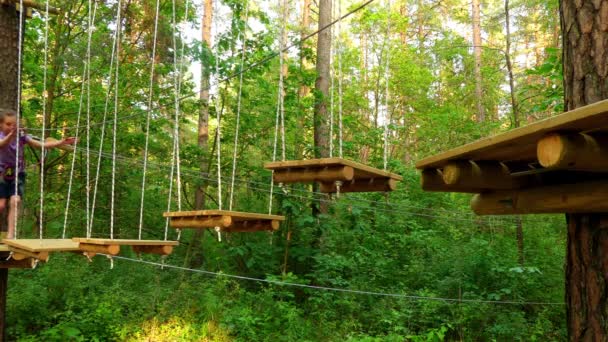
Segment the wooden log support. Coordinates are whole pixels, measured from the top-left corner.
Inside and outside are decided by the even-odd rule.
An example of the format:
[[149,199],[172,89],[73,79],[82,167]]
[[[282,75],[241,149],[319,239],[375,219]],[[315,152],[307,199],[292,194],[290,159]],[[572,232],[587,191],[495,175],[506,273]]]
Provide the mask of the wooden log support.
[[426,191],[443,192],[452,192],[475,193],[479,193],[483,189],[466,187],[458,184],[456,185],[449,185],[445,183],[442,177],[442,172],[437,169],[424,169],[421,174],[421,185],[422,189]]
[[453,161],[444,166],[442,174],[442,178],[446,185],[456,186],[460,186],[468,188],[491,189],[511,189],[518,188],[523,184],[517,179],[512,177],[507,167],[502,163],[494,161]]
[[148,254],[169,255],[171,254],[173,250],[173,246],[169,245],[159,245],[151,246],[139,245],[136,245],[132,246],[133,251],[138,254],[144,253]]
[[540,164],[546,168],[569,169],[587,171],[608,171],[608,136],[592,136],[588,134],[579,133],[569,134],[551,133],[540,139],[537,145],[537,157]]
[[224,215],[225,216],[211,217],[172,217],[170,220],[170,227],[182,229],[183,228],[211,228],[220,227],[224,228],[228,227],[232,225],[233,221],[232,217]]
[[264,221],[240,221],[236,222],[231,226],[224,229],[222,231],[231,232],[245,232],[268,231],[275,231],[279,229],[280,223],[278,220]]
[[9,260],[0,261],[0,269],[22,268],[34,268],[36,264],[35,258],[28,258],[30,257],[19,260],[15,260],[17,259],[12,258]]
[[479,215],[503,215],[549,213],[583,213],[608,212],[608,181],[604,180],[585,183],[553,185],[535,188],[509,191],[500,191],[477,194],[471,199],[471,206],[474,212]]
[[323,182],[346,181],[351,181],[354,176],[354,169],[350,166],[329,166],[331,167],[300,169],[276,170],[273,174],[273,179],[275,183],[285,183],[308,182]]
[[84,243],[80,243],[79,245],[80,249],[84,252],[97,254],[98,253],[104,254],[115,255],[119,254],[120,250],[120,245],[112,244],[108,245],[94,244]]
[[31,252],[23,249],[11,247],[12,257],[14,259],[18,261],[23,260],[30,258],[37,259],[44,262],[48,261],[49,256],[49,252],[44,251],[42,252]]
[[[391,178],[375,178],[371,179],[357,179],[353,181],[344,183],[340,188],[340,193],[355,192],[384,192],[393,191],[396,189],[398,181]],[[323,193],[337,193],[337,187],[335,182],[320,183],[319,191]]]

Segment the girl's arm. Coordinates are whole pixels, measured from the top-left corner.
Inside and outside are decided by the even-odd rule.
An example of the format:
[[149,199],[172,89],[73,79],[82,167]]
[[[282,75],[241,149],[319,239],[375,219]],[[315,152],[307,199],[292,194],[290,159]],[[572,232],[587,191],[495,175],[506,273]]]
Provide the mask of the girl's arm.
[[[27,139],[27,144],[35,148],[42,148],[42,147],[50,149],[55,148],[62,145],[73,145],[76,141],[77,140],[73,137],[69,137],[61,140],[51,140],[43,142],[36,140],[31,138]],[[0,146],[2,146],[1,143],[0,141]]]
[[5,138],[0,139],[0,147],[3,147],[7,145],[12,139],[14,135],[15,131],[11,131],[11,132],[4,137]]

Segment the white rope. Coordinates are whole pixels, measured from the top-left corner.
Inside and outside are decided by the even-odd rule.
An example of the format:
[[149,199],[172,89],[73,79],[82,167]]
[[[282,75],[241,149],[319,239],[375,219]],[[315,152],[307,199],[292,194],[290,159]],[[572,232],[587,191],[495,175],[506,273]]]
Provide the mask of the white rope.
[[[112,161],[111,193],[110,223],[110,238],[113,239],[114,237],[115,191],[116,175],[116,152],[117,130],[118,123],[117,121],[119,101],[119,80],[120,58],[116,59],[115,83],[114,116],[113,134]],[[116,37],[117,35],[116,46],[116,53],[118,57],[120,56],[121,24],[122,26],[121,7],[121,0],[118,0],[117,6]]]
[[153,44],[151,62],[149,87],[148,106],[147,111],[148,109],[145,132],[144,162],[142,181],[140,206],[138,239],[142,238],[143,221],[145,190],[147,167],[148,159],[149,141],[150,131],[149,133],[152,110],[154,74],[155,66],[156,52],[159,12],[160,4],[160,0],[156,1],[155,21],[153,37]]
[[249,6],[248,1],[245,6],[245,18],[244,27],[239,34],[242,44],[239,84],[237,99],[237,109],[236,118],[235,133],[233,153],[232,170],[232,177],[230,193],[229,204],[229,210],[233,210],[234,186],[234,181],[236,173],[237,155],[238,147],[238,143],[240,124],[240,118],[242,99],[243,75],[244,75],[243,71],[246,48],[246,30],[248,18],[248,14]]
[[280,89],[280,100],[281,122],[281,133],[282,145],[282,160],[285,161],[286,157],[286,145],[285,122],[284,95],[285,92],[284,87],[284,77],[283,73],[284,65],[283,50],[286,43],[284,41],[286,33],[287,12],[287,0],[283,0],[282,13],[283,20],[281,22],[281,37],[282,45],[280,61],[280,76],[281,80],[279,85]]
[[[216,136],[217,154],[216,152],[217,160],[217,173],[218,185],[217,189],[218,193],[218,209],[222,211],[222,197],[221,166],[221,114],[220,109],[221,105],[220,100],[221,93],[219,83],[217,86],[217,93],[214,99],[215,103],[216,119],[217,123],[216,132]],[[216,42],[214,49],[215,65],[215,73],[217,78],[219,79],[219,44]],[[217,31],[218,31],[218,20],[216,19],[214,24]],[[220,12],[215,10],[214,18],[217,18],[218,12]],[[219,33],[216,31],[216,35]]]
[[341,41],[341,21],[342,16],[341,11],[341,0],[338,0],[338,17],[339,19],[337,23],[337,37],[336,42],[337,50],[338,72],[337,70],[338,86],[338,113],[339,135],[339,157],[343,159],[343,130],[342,107],[342,93],[343,95],[342,86],[342,60],[341,56],[342,52]]
[[[176,143],[174,139],[174,141],[172,151],[172,159],[170,171],[169,184],[169,188],[167,206],[167,212],[171,212],[171,208],[172,200],[171,202],[173,191],[173,178],[175,171],[175,158],[174,158],[176,151]],[[166,240],[169,225],[169,221],[170,219],[168,216],[165,220],[165,238]]]
[[[273,147],[272,162],[276,161],[280,117],[283,120],[284,114],[284,107],[281,105],[284,97],[283,94],[283,56],[285,27],[286,18],[285,17],[285,3],[279,0],[279,4],[281,13],[281,28],[279,42],[279,76],[277,98],[277,102],[274,137]],[[274,170],[272,170],[271,174],[269,198],[269,207],[268,211],[269,215],[272,214],[274,187]],[[285,146],[283,143],[282,160],[285,160]],[[281,120],[281,127],[284,128],[284,124]],[[282,131],[283,135],[283,142],[284,140],[284,131]]]
[[[77,125],[80,125],[84,93],[85,84],[87,88],[87,122],[89,121],[90,105],[90,70],[92,30],[96,15],[97,2],[93,7],[92,0],[89,0],[89,19],[87,51],[83,71],[83,83],[81,89],[81,94],[79,103],[79,107],[77,119]],[[77,129],[75,134],[76,142],[72,154],[72,158],[70,172],[67,195],[66,206],[64,214],[64,223],[63,227],[62,238],[65,239],[67,230],[67,224],[69,213],[75,166],[78,145],[79,131]],[[87,228],[89,225],[89,171],[89,159],[90,155],[88,143],[89,135],[87,124],[87,146],[86,150],[87,160],[87,193],[86,215]]]
[[385,91],[385,107],[384,130],[384,145],[383,162],[384,170],[387,170],[388,162],[388,150],[389,128],[389,122],[390,118],[389,111],[389,86],[390,70],[389,66],[390,62],[390,29],[391,25],[390,14],[391,3],[390,0],[386,0],[387,12],[387,19],[386,40],[385,75],[386,86]]
[[521,301],[507,300],[493,300],[473,299],[451,298],[411,295],[400,293],[391,293],[363,290],[358,290],[343,288],[338,288],[287,282],[275,280],[258,278],[221,273],[198,269],[194,269],[167,264],[135,259],[119,256],[113,256],[117,259],[141,263],[153,266],[164,267],[178,270],[191,272],[213,276],[258,282],[282,286],[288,286],[316,290],[320,290],[374,296],[400,298],[404,299],[438,301],[454,303],[489,304],[526,305],[566,305],[562,302]]
[[43,78],[43,99],[42,103],[43,111],[43,129],[41,149],[40,168],[40,200],[39,223],[39,238],[42,239],[43,237],[44,204],[44,179],[45,171],[44,173],[45,157],[45,147],[44,142],[46,127],[46,122],[47,108],[46,104],[48,96],[47,95],[47,79],[48,65],[47,67],[48,59],[48,44],[49,22],[49,1],[47,0],[45,7],[45,22],[44,45],[44,55]]
[[108,112],[109,106],[110,97],[112,86],[113,67],[116,53],[116,34],[115,32],[112,48],[111,58],[108,76],[108,89],[106,93],[106,98],[104,108],[103,123],[100,138],[100,143],[97,162],[92,204],[91,203],[90,225],[87,231],[87,238],[91,237],[94,220],[95,209],[101,166],[101,156],[103,153],[103,146],[105,135],[105,124]]
[[[17,92],[17,124],[15,135],[16,133],[16,145],[15,190],[15,195],[18,195],[19,171],[19,159],[21,134],[20,130],[21,110],[21,82],[22,76],[21,72],[22,64],[22,48],[23,32],[24,14],[25,8],[22,0],[20,0],[19,5],[20,5],[19,12],[19,22],[18,45]],[[14,222],[15,226],[14,237],[16,240],[18,237],[18,210],[14,210]],[[10,204],[10,197],[9,199],[9,206]]]

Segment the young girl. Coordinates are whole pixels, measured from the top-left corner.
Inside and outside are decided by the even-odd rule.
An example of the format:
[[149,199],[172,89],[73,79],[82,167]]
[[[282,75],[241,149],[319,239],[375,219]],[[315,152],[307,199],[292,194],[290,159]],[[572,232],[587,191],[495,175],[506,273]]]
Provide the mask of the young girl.
[[[0,212],[4,211],[7,205],[7,200],[10,201],[8,216],[8,230],[7,239],[13,239],[15,232],[15,221],[21,199],[23,195],[26,175],[25,173],[24,152],[24,148],[26,144],[39,149],[43,146],[48,149],[54,148],[62,145],[75,143],[75,138],[72,137],[57,141],[42,142],[34,139],[28,135],[16,133],[17,123],[17,114],[14,110],[0,109]],[[17,142],[19,145],[19,155],[17,159]],[[18,182],[17,187],[17,193],[15,185],[16,180]]]

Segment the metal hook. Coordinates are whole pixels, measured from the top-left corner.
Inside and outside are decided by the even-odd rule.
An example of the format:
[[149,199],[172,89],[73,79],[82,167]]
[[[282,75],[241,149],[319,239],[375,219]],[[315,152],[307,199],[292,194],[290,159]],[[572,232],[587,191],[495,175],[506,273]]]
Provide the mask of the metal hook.
[[112,270],[114,267],[114,260],[112,256],[110,255],[105,256],[110,260],[110,269]]
[[181,238],[182,230],[183,229],[177,229],[177,235],[178,233],[177,237],[178,242]]
[[6,261],[8,261],[13,257],[13,253],[15,253],[11,251],[6,259]]
[[32,269],[34,269],[38,266],[39,260],[40,259],[34,259],[34,263],[33,264]]
[[342,185],[343,187],[343,182],[341,181],[337,181],[335,182],[336,188],[336,197],[337,199],[340,198],[340,192]]
[[221,242],[222,241],[221,236],[221,227],[217,226],[214,228],[217,233],[217,237],[219,242]]
[[162,255],[161,258],[161,270],[164,270],[165,265],[167,257],[169,256],[165,255]]
[[285,195],[288,195],[288,190],[286,186],[285,187],[284,183],[279,183],[278,185],[281,189]]
[[92,262],[93,260],[92,261],[92,257],[88,252],[84,251],[86,252],[83,252],[83,255],[87,258],[88,262]]

